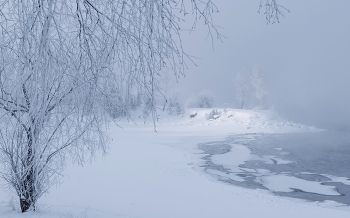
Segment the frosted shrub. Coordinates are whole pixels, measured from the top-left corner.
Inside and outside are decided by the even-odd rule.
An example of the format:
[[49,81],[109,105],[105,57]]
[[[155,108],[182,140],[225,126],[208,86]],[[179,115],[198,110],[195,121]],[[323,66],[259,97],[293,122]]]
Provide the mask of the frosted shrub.
[[233,107],[232,106],[230,103],[225,103],[221,106],[224,108],[224,111],[222,112],[227,113],[228,109]]
[[117,97],[115,97],[114,100],[104,101],[104,109],[108,114],[111,118],[117,118],[123,115],[123,103],[122,105],[123,99],[119,96]]
[[206,114],[206,118],[209,120],[213,120],[218,119],[221,115],[221,111],[220,113],[217,109],[213,109],[209,114]]
[[149,116],[152,111],[153,105],[152,100],[151,98],[147,98],[144,102],[143,114],[143,118],[145,119]]
[[115,91],[109,91],[109,94],[105,97],[103,99],[103,105],[104,109],[111,118],[114,118],[125,117],[129,115],[131,111],[133,111],[140,107],[142,103],[141,94],[133,95],[132,94],[124,95],[119,92]]
[[173,94],[167,99],[168,103],[166,107],[166,110],[169,115],[174,115],[178,116],[184,114],[185,109],[184,108],[183,104],[181,103],[177,94]]
[[210,91],[204,91],[200,93],[196,96],[193,96],[189,99],[187,103],[187,107],[200,108],[212,108],[214,103],[214,97]]

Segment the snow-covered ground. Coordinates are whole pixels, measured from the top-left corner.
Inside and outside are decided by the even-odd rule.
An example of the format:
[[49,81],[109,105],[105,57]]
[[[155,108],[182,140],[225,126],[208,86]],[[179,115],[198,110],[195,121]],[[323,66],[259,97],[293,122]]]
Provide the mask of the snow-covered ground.
[[[42,217],[48,218],[69,217],[86,218],[99,217],[103,218],[116,217],[148,218],[217,217],[267,217],[272,218],[319,217],[349,217],[348,207],[338,207],[334,202],[308,202],[297,199],[278,197],[265,190],[252,190],[227,184],[219,181],[209,173],[204,171],[201,167],[204,163],[202,151],[198,150],[198,144],[208,142],[224,140],[230,135],[249,133],[280,133],[304,131],[319,131],[318,129],[287,121],[270,111],[257,111],[226,109],[217,109],[217,113],[211,113],[213,109],[190,109],[183,117],[173,117],[160,113],[156,134],[151,122],[144,124],[142,119],[135,116],[136,125],[132,122],[121,121],[117,122],[122,128],[112,124],[109,131],[112,139],[108,155],[104,157],[97,156],[95,160],[82,166],[67,166],[62,184],[52,188],[48,194],[42,197],[38,203],[38,212],[18,213],[17,199],[12,197],[11,193],[4,189],[0,189],[0,217],[29,217],[33,218]],[[214,161],[236,167],[247,159],[251,158],[249,151],[242,146],[238,145],[225,155],[218,155],[214,157]],[[301,183],[287,175],[266,176],[262,182],[278,190],[288,190],[288,186],[283,185],[286,181],[290,183]],[[280,164],[285,164],[289,161],[272,157],[262,157],[267,159],[273,159]],[[319,187],[309,183],[308,189],[317,191]],[[328,194],[334,194],[333,189],[329,188],[324,191]],[[234,173],[231,179],[239,179]]]

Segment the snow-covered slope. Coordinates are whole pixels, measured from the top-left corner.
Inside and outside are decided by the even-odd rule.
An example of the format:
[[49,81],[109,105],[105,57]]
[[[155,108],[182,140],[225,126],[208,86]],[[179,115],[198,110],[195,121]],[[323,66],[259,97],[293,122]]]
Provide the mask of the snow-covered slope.
[[[160,116],[159,125],[165,125],[196,126],[205,125],[234,126],[245,127],[246,129],[255,128],[257,132],[265,132],[267,128],[273,130],[281,129],[282,126],[282,131],[317,131],[316,127],[310,127],[297,123],[286,120],[282,118],[277,114],[271,111],[266,110],[264,111],[246,110],[240,109],[220,108],[210,109],[195,108],[191,109],[188,109],[184,115],[177,119],[172,116],[169,116],[162,112],[159,116]],[[166,121],[173,121],[173,123],[169,123]],[[235,129],[233,133],[237,133]]]
[[164,113],[159,113],[159,120],[155,134],[152,122],[147,122],[143,125],[143,120],[136,113],[133,120],[137,123],[122,121],[117,122],[122,128],[112,124],[109,131],[112,139],[108,156],[102,157],[97,157],[95,161],[84,166],[68,166],[62,184],[51,189],[49,193],[43,197],[38,204],[38,211],[22,214],[11,208],[11,194],[4,189],[0,189],[0,217],[28,217],[32,218],[43,217],[53,218],[60,217],[76,217],[80,218],[97,217],[106,218],[113,217],[166,218],[229,217],[266,217],[273,218],[316,217],[320,218],[337,217],[348,217],[350,213],[332,208],[325,208],[326,204],[321,207],[318,203],[305,202],[301,200],[277,197],[263,190],[249,190],[219,182],[199,168],[203,162],[201,153],[197,147],[198,143],[222,140],[231,134],[254,133],[281,133],[294,131],[319,131],[318,129],[284,120],[277,115],[269,111],[254,111],[230,109],[217,109],[218,113],[211,114],[213,109],[190,109],[185,115],[178,117],[169,116]]

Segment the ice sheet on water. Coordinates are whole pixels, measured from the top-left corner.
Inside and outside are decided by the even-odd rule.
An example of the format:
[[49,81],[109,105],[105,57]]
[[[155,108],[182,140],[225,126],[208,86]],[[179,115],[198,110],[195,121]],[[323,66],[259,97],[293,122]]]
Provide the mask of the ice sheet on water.
[[241,165],[248,161],[252,160],[261,161],[267,164],[290,164],[294,163],[294,162],[276,157],[277,156],[268,155],[261,157],[251,154],[251,150],[245,146],[237,144],[233,144],[230,151],[226,153],[222,154],[214,155],[211,158],[212,162],[217,165],[221,165],[225,168],[233,170],[236,170]]
[[244,182],[245,180],[241,177],[236,174],[232,173],[228,173],[217,170],[207,169],[206,172],[212,175],[218,176],[221,179],[229,179],[239,182]]
[[226,154],[214,155],[210,158],[212,162],[217,165],[221,165],[228,169],[230,169],[234,170],[240,166],[238,165],[244,164],[245,161],[253,159],[253,155],[251,155],[251,151],[246,146],[235,144],[236,145],[232,145],[230,152],[224,153]]
[[263,176],[255,180],[260,183],[265,187],[272,191],[277,192],[293,192],[297,190],[300,190],[306,192],[319,194],[324,195],[330,195],[337,196],[341,195],[341,194],[337,192],[336,188],[334,186],[322,185],[321,182],[309,181],[294,177],[291,176],[278,174],[278,175]]
[[273,164],[290,164],[294,163],[294,162],[287,160],[282,159],[275,156],[269,155],[264,155],[263,158],[269,159],[273,161]]
[[[339,177],[331,175],[325,174],[318,174],[325,177],[326,177],[330,179],[330,182],[336,182],[343,183],[345,185],[350,185],[350,179],[346,177]],[[313,174],[315,173],[303,172],[300,174]]]
[[275,150],[282,151],[284,149],[280,148],[275,148]]

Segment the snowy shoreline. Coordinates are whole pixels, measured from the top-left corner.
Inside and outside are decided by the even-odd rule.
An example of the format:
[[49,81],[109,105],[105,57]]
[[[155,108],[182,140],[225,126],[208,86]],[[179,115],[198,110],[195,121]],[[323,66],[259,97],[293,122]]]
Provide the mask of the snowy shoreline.
[[[193,109],[180,118],[160,114],[160,119],[157,125],[157,134],[153,130],[153,125],[149,123],[136,125],[122,121],[118,123],[123,129],[113,125],[109,131],[113,141],[110,146],[109,154],[104,157],[96,157],[95,161],[84,166],[71,166],[64,172],[65,176],[62,184],[57,187],[53,187],[48,194],[44,196],[39,203],[39,211],[22,214],[8,206],[10,194],[2,188],[0,192],[0,217],[38,217],[42,216],[50,218],[63,217],[160,217],[242,217],[254,217],[261,216],[274,218],[282,217],[348,217],[350,212],[344,211],[332,202],[318,203],[311,203],[300,200],[275,196],[264,190],[252,190],[225,184],[213,178],[202,170],[200,166],[205,164],[202,151],[198,149],[198,144],[225,140],[230,134],[263,133],[279,133],[305,131],[319,131],[318,129],[283,120],[270,111],[255,111],[228,109],[217,109],[221,116],[210,120],[207,115],[211,113],[212,109]],[[197,112],[196,117],[189,117]]]

